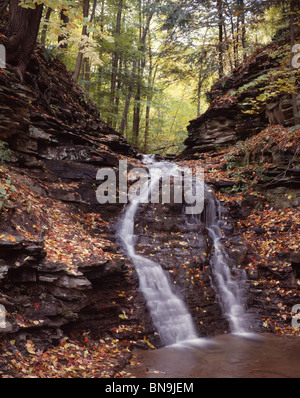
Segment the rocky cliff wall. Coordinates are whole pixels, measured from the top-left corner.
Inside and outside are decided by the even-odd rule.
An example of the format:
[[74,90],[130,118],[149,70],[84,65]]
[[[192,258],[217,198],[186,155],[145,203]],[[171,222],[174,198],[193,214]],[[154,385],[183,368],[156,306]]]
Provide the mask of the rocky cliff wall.
[[[255,111],[251,110],[252,100],[258,97],[266,84],[270,84],[274,79],[274,92],[276,83],[276,73],[282,69],[282,54],[279,50],[286,45],[288,50],[288,41],[268,44],[265,48],[258,49],[228,76],[217,82],[208,94],[210,105],[207,111],[197,118],[191,121],[188,127],[188,138],[185,142],[187,147],[181,156],[185,158],[196,153],[208,152],[223,147],[227,147],[241,140],[252,137],[271,124],[280,124],[287,127],[294,125],[292,96],[288,89],[277,96],[262,103]],[[296,98],[298,109],[300,109],[300,93]]]
[[[97,110],[85,97],[83,92],[73,80],[62,63],[56,60],[47,60],[37,51],[33,56],[23,86],[10,71],[0,70],[0,154],[5,163],[0,164],[0,206],[0,303],[5,309],[5,323],[1,323],[0,334],[23,341],[33,339],[38,347],[59,341],[65,331],[80,332],[87,327],[96,337],[108,333],[119,335],[122,328],[122,338],[139,339],[141,333],[151,333],[151,322],[145,312],[143,299],[137,289],[138,283],[135,275],[129,275],[124,258],[114,243],[114,221],[121,215],[123,205],[101,206],[96,199],[96,172],[103,167],[117,168],[120,158],[136,162],[136,154],[122,137],[101,120]],[[130,318],[121,314],[133,312]]]

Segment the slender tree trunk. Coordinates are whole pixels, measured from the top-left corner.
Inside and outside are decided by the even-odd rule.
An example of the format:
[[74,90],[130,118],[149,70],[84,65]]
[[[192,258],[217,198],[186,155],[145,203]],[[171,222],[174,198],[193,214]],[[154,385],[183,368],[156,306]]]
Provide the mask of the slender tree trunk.
[[227,32],[226,26],[224,24],[224,29],[225,45],[226,51],[228,58],[230,66],[230,70],[233,71],[233,64],[230,50],[229,41],[228,37]]
[[[131,80],[129,85],[127,98],[125,104],[123,115],[121,123],[120,130],[121,134],[124,135],[125,129],[127,125],[127,119],[130,106],[131,99],[134,88],[136,77],[138,60],[136,58],[133,63]],[[149,13],[146,21],[142,36],[140,41],[139,50],[142,50],[141,44],[146,43],[146,39],[150,26],[151,21],[155,12],[156,6],[159,2],[161,0],[155,0],[152,4],[152,8]]]
[[150,105],[150,101],[151,100],[147,101],[146,111],[145,120],[145,125],[144,142],[144,153],[147,154],[148,150],[149,143],[150,125],[150,113],[151,109]]
[[201,113],[201,103],[202,89],[202,85],[205,78],[204,74],[203,73],[203,67],[205,62],[207,62],[207,52],[206,47],[205,45],[208,31],[207,27],[204,36],[203,34],[202,52],[200,60],[200,68],[198,78],[197,97],[197,115],[198,117]]
[[[139,135],[140,123],[140,110],[141,92],[141,88],[142,70],[143,68],[141,59],[139,57],[137,67],[137,73],[136,92],[134,105],[133,124],[132,128],[133,136],[132,141],[133,145],[138,146]],[[141,0],[139,0],[139,48],[143,53],[143,62],[145,59],[145,54],[146,36],[144,44],[141,42],[142,38],[142,7]]]
[[290,30],[291,46],[292,48],[295,44],[295,6],[296,2],[295,0],[291,0],[290,7]]
[[204,81],[203,72],[203,65],[207,57],[207,53],[205,50],[202,52],[201,59],[201,64],[198,78],[197,97],[197,116],[200,116],[201,110],[201,101],[202,89],[203,79]]
[[[90,89],[91,79],[91,67],[90,60],[87,56],[84,60],[83,65],[83,77],[85,81],[84,84],[84,88],[86,93],[89,93]],[[92,23],[94,19],[96,10],[97,2],[97,0],[94,0],[93,3],[92,10],[90,18],[90,23]],[[87,33],[87,36],[89,36],[89,33]]]
[[[242,40],[243,56],[244,60],[245,60],[247,56],[246,51],[246,28],[245,13],[245,9],[243,8],[242,21]],[[243,1],[243,6],[244,8],[244,3]]]
[[[65,8],[63,8],[60,13],[61,25],[62,30],[64,28],[68,25],[69,21],[69,17],[64,13],[67,11]],[[60,42],[62,42],[67,39],[68,36],[62,33],[58,37],[58,42],[60,47],[66,49],[68,48],[68,43],[66,42],[60,44]]]
[[100,29],[101,33],[104,33],[104,16],[105,4],[105,0],[102,0],[101,8],[100,21]]
[[149,141],[150,129],[150,120],[151,102],[153,98],[153,90],[152,88],[154,85],[156,78],[158,67],[156,66],[153,73],[153,67],[152,63],[151,48],[150,50],[150,54],[149,59],[150,57],[150,62],[149,69],[150,67],[149,73],[148,86],[149,84],[148,90],[147,105],[146,109],[145,124],[144,145],[144,153],[148,152]]
[[46,38],[48,27],[48,25],[52,11],[53,11],[51,7],[48,7],[46,13],[44,23],[41,34],[41,46],[44,47],[45,47]]
[[[141,90],[140,79],[141,77],[139,72],[138,74],[137,90],[136,92],[134,108],[133,121],[133,125],[132,129],[133,133],[133,137],[132,141],[133,145],[138,146],[139,135],[140,125],[140,119],[141,107],[140,103],[141,99]],[[140,65],[138,68],[140,72]]]
[[11,0],[10,16],[5,35],[9,39],[5,44],[6,49],[7,63],[12,66],[15,67],[22,81],[23,81],[24,75],[30,60],[36,41],[38,33],[43,10],[43,4],[38,5],[33,9],[26,9],[19,6],[19,0]]
[[219,38],[218,50],[219,68],[219,79],[223,78],[224,74],[224,51],[223,32],[223,4],[222,0],[217,0],[218,18]]
[[202,74],[202,63],[200,69],[198,82],[197,93],[197,116],[200,116],[201,112],[201,104],[202,86],[203,81]]
[[[122,78],[123,62],[122,58],[120,58],[119,63],[118,73],[116,90],[117,90],[116,94],[115,103],[115,112],[117,116],[119,112],[120,99],[120,95],[122,86]],[[117,123],[115,120],[114,127],[115,128],[117,127]]]
[[92,10],[90,18],[90,22],[94,22],[93,21],[95,17],[96,9],[98,0],[94,0],[93,3]]
[[[237,38],[235,32],[235,27],[234,20],[232,14],[230,14],[231,22],[231,33],[233,49],[234,57],[234,64],[235,68],[237,68],[239,63],[238,60],[239,56],[238,51],[238,47]],[[237,17],[237,24],[239,23]]]
[[123,114],[120,127],[120,132],[124,137],[125,130],[127,127],[127,122],[130,105],[131,100],[134,88],[135,81],[136,77],[136,72],[137,64],[136,59],[133,64],[132,71],[132,73],[130,83],[128,89],[127,97],[125,103]]
[[123,0],[119,0],[118,10],[117,15],[116,27],[115,38],[116,48],[113,55],[112,68],[111,80],[110,101],[110,116],[108,119],[108,125],[112,125],[115,118],[116,118],[115,109],[115,97],[116,85],[118,73],[118,67],[120,50],[119,45],[120,47],[119,39],[120,41],[121,27],[122,16],[123,8]]
[[245,15],[245,4],[244,0],[238,0],[238,11],[239,15],[238,20],[240,23],[240,25],[238,22],[238,36],[240,37],[241,41],[241,46],[243,50],[243,57],[245,60],[246,56],[246,34]]
[[[73,79],[76,80],[79,78],[82,65],[83,57],[83,49],[84,48],[80,47],[78,54],[77,60],[74,73],[73,75]],[[89,7],[90,3],[89,0],[84,0],[83,7],[83,16],[84,18],[88,18],[89,12]],[[86,36],[87,34],[87,26],[88,25],[84,24],[82,30],[82,36]]]
[[83,64],[82,71],[83,71],[82,80],[84,80],[84,89],[86,93],[89,93],[90,88],[91,72],[90,58],[86,58],[83,60]]
[[[142,3],[143,2],[139,1],[139,28],[140,32],[139,43],[139,50],[143,55],[142,59],[138,61],[137,87],[136,92],[134,111],[133,120],[133,145],[137,146],[139,140],[141,112],[141,87],[143,76],[143,72],[145,68],[146,62],[146,41],[147,37],[150,27],[151,20],[153,16],[154,12],[150,13],[146,21],[142,21],[144,16],[142,12]],[[155,5],[159,2],[156,0]],[[152,9],[155,10],[155,7]]]
[[[290,7],[290,29],[291,45],[291,49],[292,49],[295,44],[295,18],[296,4],[296,0],[291,0]],[[296,93],[292,93],[292,103],[293,107],[294,121],[295,125],[299,123],[300,123],[300,118],[297,116],[298,112],[297,97]],[[291,54],[293,54],[292,50],[291,50]],[[292,67],[292,62],[291,64],[291,69]]]

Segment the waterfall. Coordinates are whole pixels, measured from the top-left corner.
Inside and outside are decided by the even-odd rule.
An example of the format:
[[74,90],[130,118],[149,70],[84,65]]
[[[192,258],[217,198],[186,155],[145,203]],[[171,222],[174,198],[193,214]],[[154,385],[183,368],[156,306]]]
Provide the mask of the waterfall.
[[[177,165],[166,162],[157,162],[151,157],[147,157],[144,162],[152,172],[150,181],[145,182],[139,190],[139,195],[133,197],[127,207],[124,216],[121,220],[118,235],[128,256],[131,260],[135,268],[139,278],[140,289],[144,296],[155,326],[163,344],[169,345],[188,340],[194,340],[198,338],[191,316],[185,304],[175,291],[170,282],[169,277],[159,264],[143,256],[136,253],[134,229],[136,215],[141,203],[148,203],[150,194],[163,175],[171,175],[179,169]],[[229,320],[231,332],[240,334],[248,332],[245,310],[242,304],[242,286],[246,276],[240,270],[234,269],[238,277],[234,277],[228,264],[229,259],[221,244],[222,234],[221,227],[222,223],[220,203],[216,199],[210,188],[205,185],[205,194],[206,202],[204,212],[205,224],[213,243],[214,249],[211,258],[210,263],[216,284],[217,295],[224,314]]]
[[[161,176],[160,170],[164,173],[170,173],[176,166],[166,162],[159,163],[151,162],[151,158],[146,160],[149,168],[155,167],[152,171],[150,185],[147,181],[140,191],[140,197],[135,198],[127,207],[125,214],[121,222],[118,234],[123,244],[128,256],[132,261],[139,278],[140,289],[144,296],[155,326],[162,342],[165,345],[171,345],[186,340],[197,339],[197,335],[192,318],[185,304],[173,289],[168,276],[159,264],[147,258],[136,253],[134,229],[135,217],[140,205],[148,198],[152,188],[159,180]],[[156,174],[155,170],[159,171]]]
[[205,224],[213,243],[214,249],[210,262],[211,268],[217,283],[216,289],[218,293],[220,304],[224,314],[229,321],[230,327],[230,331],[234,334],[244,334],[249,332],[247,317],[243,303],[243,290],[246,280],[246,271],[235,268],[233,270],[236,275],[235,277],[228,265],[230,261],[226,252],[221,246],[222,233],[221,229],[222,225],[222,207],[213,194],[210,187],[205,186],[206,198],[206,202],[204,215],[205,219]]

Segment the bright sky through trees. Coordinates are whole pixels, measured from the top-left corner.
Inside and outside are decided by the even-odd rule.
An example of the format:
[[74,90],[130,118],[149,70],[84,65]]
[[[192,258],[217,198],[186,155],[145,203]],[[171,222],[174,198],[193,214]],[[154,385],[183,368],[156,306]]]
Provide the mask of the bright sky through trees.
[[[38,40],[45,51],[45,57],[55,55],[62,59],[75,78],[84,88],[86,93],[97,105],[103,119],[126,137],[129,142],[144,152],[176,153],[183,149],[183,142],[187,134],[186,127],[189,121],[205,111],[208,105],[207,93],[214,82],[227,76],[256,49],[279,37],[289,30],[292,6],[298,14],[298,8],[294,6],[295,0],[274,1],[260,0],[184,0],[180,2],[169,0],[67,0],[63,1],[53,0],[38,1],[34,0],[25,0],[21,2],[24,11],[34,13],[38,23],[42,4],[43,11],[39,27]],[[26,62],[14,60],[19,66],[21,76],[26,68]],[[11,4],[19,4],[19,0],[14,0]],[[16,13],[11,13],[16,20]],[[34,36],[33,30],[29,35]]]

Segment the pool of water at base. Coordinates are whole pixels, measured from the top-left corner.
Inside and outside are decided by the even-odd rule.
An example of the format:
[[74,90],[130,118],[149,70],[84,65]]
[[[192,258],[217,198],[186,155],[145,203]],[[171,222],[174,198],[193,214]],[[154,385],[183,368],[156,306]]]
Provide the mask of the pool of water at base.
[[174,345],[155,350],[135,350],[132,363],[138,363],[129,366],[124,370],[137,378],[176,378],[180,379],[189,378],[300,378],[300,336],[280,336],[269,334],[252,334],[238,335],[226,334],[211,338],[203,338],[187,341]]

